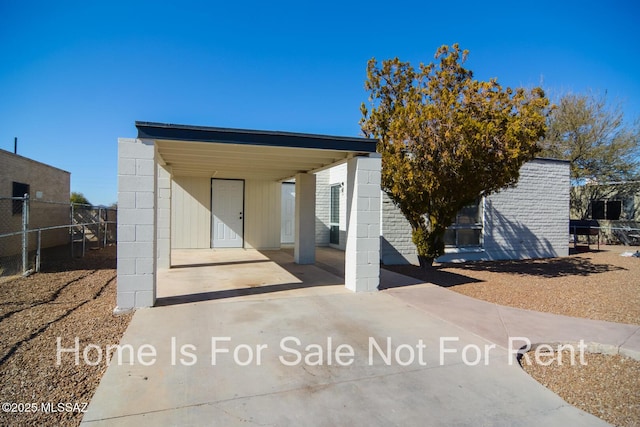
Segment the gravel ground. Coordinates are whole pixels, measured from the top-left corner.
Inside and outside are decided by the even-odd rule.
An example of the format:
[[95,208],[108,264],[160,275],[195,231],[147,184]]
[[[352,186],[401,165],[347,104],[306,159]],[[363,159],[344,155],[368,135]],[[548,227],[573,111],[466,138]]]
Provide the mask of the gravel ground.
[[[524,356],[521,362],[523,369],[539,382],[557,394],[570,404],[594,415],[616,426],[635,427],[640,426],[640,362],[617,355],[609,355],[585,353],[582,364],[578,356],[574,358],[576,365],[572,366],[566,361],[571,361],[571,354],[567,352],[560,352],[563,364],[559,363],[559,353],[546,358],[540,357],[541,364],[535,362],[534,352],[528,352],[530,364],[526,364]],[[550,362],[549,366],[542,365]]]
[[[106,345],[117,345],[132,315],[113,316],[116,292],[115,245],[102,250],[89,252],[84,259],[55,263],[55,268],[44,266],[45,272],[0,283],[0,397],[3,404],[0,414],[0,425],[78,425],[82,417],[81,411],[90,400],[106,368],[106,357],[94,366],[84,363],[82,352],[88,344],[95,344],[105,352]],[[77,336],[80,350],[80,364],[76,366],[73,354],[61,354],[61,364],[57,364],[57,337],[61,338],[61,348],[74,348]],[[99,362],[98,352],[95,348],[87,353],[89,362]]]
[[638,247],[603,247],[603,251],[583,253],[561,258],[538,260],[480,262],[464,264],[442,264],[432,271],[426,272],[415,266],[387,266],[388,269],[446,287],[453,291],[486,301],[519,308],[585,318],[640,325],[640,258],[619,256],[623,252],[640,250]]
[[[620,256],[622,252],[636,252],[640,247],[603,247],[601,252],[587,252],[561,258],[541,260],[486,262],[436,265],[435,269],[426,272],[415,266],[385,266],[385,268],[442,286],[459,293],[501,305],[584,318],[640,325],[640,258]],[[529,364],[522,363],[523,369],[538,381],[556,393],[567,402],[608,422],[619,426],[640,427],[640,361],[618,356],[591,354],[584,354],[585,365],[558,364],[556,359],[547,367],[548,358],[537,361],[530,351]]]

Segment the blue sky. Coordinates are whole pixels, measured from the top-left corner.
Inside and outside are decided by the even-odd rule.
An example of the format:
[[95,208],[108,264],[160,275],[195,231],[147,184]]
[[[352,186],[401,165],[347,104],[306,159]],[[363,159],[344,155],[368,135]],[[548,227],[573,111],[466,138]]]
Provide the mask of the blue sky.
[[14,136],[19,138],[18,153],[72,172],[72,190],[84,193],[93,204],[109,204],[117,200],[117,137],[135,137],[135,120],[200,125],[358,136],[359,106],[368,97],[363,87],[368,59],[375,57],[380,60],[396,56],[415,63],[431,61],[439,45],[457,43],[471,52],[467,65],[480,80],[495,77],[505,86],[542,86],[552,98],[563,93],[607,92],[609,101],[621,102],[628,122],[640,116],[640,6],[633,0],[621,1],[397,2],[282,2],[202,1],[160,2],[24,1],[0,0],[0,148],[12,151]]

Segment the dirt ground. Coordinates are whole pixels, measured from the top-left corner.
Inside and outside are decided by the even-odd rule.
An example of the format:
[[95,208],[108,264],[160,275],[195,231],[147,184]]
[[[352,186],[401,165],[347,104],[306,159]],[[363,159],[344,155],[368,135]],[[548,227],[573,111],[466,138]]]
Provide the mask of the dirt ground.
[[[603,246],[599,252],[584,252],[561,258],[543,260],[503,261],[436,265],[434,270],[426,272],[416,266],[385,266],[385,268],[445,287],[452,291],[501,305],[584,318],[640,325],[640,258],[620,256],[624,252],[636,252],[639,247]],[[538,381],[573,405],[618,426],[640,427],[640,362],[626,357],[586,353],[584,357],[585,364],[549,363],[550,358],[537,360],[530,352],[529,363],[522,363],[523,369]]]
[[[90,251],[84,259],[50,262],[42,267],[44,272],[24,278],[20,277],[0,283],[0,398],[3,407],[0,413],[0,425],[79,425],[83,411],[93,395],[106,368],[106,357],[100,357],[97,348],[91,348],[86,358],[96,366],[85,363],[82,352],[91,343],[105,351],[107,345],[117,345],[132,315],[113,316],[116,292],[115,245],[98,251]],[[80,363],[76,366],[74,353],[60,353],[61,363],[57,364],[58,337],[62,348],[74,348],[78,339]]]

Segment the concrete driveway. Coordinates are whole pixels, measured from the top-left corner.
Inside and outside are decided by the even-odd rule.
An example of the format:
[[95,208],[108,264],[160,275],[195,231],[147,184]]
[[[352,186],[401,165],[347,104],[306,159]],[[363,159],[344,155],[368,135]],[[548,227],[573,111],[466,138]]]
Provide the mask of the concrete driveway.
[[[266,252],[246,251],[206,251],[202,254],[174,253],[176,267],[159,275],[159,307],[137,310],[121,342],[122,356],[115,355],[84,417],[83,425],[98,425],[346,425],[448,425],[608,425],[602,421],[571,406],[527,375],[507,350],[386,292],[356,294],[345,291],[335,254],[320,255],[318,266],[297,266],[287,251]],[[409,284],[414,280],[384,271],[383,281]]]

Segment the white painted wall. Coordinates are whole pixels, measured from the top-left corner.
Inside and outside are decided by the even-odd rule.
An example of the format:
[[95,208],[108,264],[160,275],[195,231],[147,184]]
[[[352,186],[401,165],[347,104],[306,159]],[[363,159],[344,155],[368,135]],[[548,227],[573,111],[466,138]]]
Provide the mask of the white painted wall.
[[[518,184],[486,198],[484,207],[483,249],[465,252],[450,251],[437,260],[442,262],[476,260],[519,259],[556,257],[568,255],[569,243],[568,225],[569,217],[569,166],[567,162],[545,159],[536,159],[522,166]],[[381,261],[386,264],[417,264],[417,254],[411,238],[411,228],[402,214],[383,193],[381,255]]]

